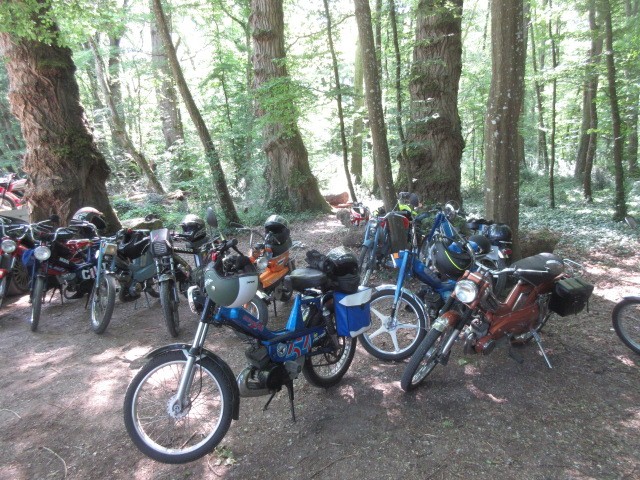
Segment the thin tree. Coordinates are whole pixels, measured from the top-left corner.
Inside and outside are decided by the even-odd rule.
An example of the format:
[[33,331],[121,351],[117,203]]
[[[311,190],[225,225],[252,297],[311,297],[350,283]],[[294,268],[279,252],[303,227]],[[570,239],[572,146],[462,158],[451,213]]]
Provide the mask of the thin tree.
[[[553,30],[553,19],[549,17],[548,24],[548,33],[550,41],[551,52],[553,73],[552,80],[551,106],[550,139],[551,148],[549,162],[550,166],[549,171],[549,186],[550,208],[555,208],[555,180],[554,176],[555,172],[556,148],[556,128],[557,106],[557,78],[556,70],[558,66],[558,51],[556,41],[556,37],[558,33],[558,19],[555,20],[556,24],[555,33]],[[552,8],[552,2],[549,0],[549,7]]]
[[415,46],[413,50],[412,74],[409,89],[411,97],[411,122],[407,130],[408,152],[408,161],[411,165],[411,173],[418,181],[415,189],[422,199],[437,202],[454,200],[461,204],[461,158],[464,145],[457,105],[459,82],[462,64],[461,26],[462,0],[421,0],[418,5]]
[[268,159],[267,175],[268,191],[268,202],[275,207],[299,211],[317,210],[329,212],[329,206],[321,195],[317,182],[310,169],[307,152],[297,125],[298,113],[295,103],[293,83],[287,71],[284,41],[284,17],[281,0],[252,0],[249,21],[252,34],[254,50],[253,60],[254,76],[254,88],[258,100],[257,115],[263,123],[263,149]]
[[48,5],[38,4],[35,10],[29,13],[29,27],[47,37],[45,41],[30,39],[34,37],[42,38],[37,33],[28,39],[7,33],[0,33],[0,52],[5,58],[10,84],[9,100],[13,113],[19,120],[27,149],[24,158],[23,169],[29,176],[28,195],[31,221],[41,220],[54,213],[59,215],[63,222],[68,222],[75,211],[83,206],[92,206],[104,212],[110,231],[119,228],[120,224],[110,204],[105,184],[110,171],[104,158],[97,149],[89,130],[87,121],[79,99],[79,91],[75,76],[75,68],[69,48],[59,46],[59,29],[50,17]]
[[357,41],[355,50],[354,71],[354,112],[351,157],[351,172],[354,176],[356,184],[360,184],[362,177],[362,151],[363,145],[364,125],[362,112],[364,108],[364,96],[363,85],[364,79],[363,75],[362,52],[359,40]]
[[536,106],[538,122],[538,166],[548,166],[549,162],[548,148],[547,144],[546,131],[544,116],[543,87],[538,66],[536,48],[537,50],[535,35],[535,24],[530,25],[531,38],[532,56],[531,54],[534,79],[534,87],[536,99]]
[[486,160],[485,179],[485,215],[495,221],[507,223],[514,231],[514,256],[519,256],[518,240],[519,212],[519,175],[521,162],[518,144],[518,129],[524,92],[525,51],[524,42],[523,0],[492,0],[491,11],[492,76],[485,120],[485,156]]
[[348,150],[345,128],[344,116],[342,102],[342,95],[340,78],[338,65],[338,61],[334,46],[333,39],[331,16],[329,11],[328,0],[323,0],[327,25],[327,34],[329,47],[332,59],[333,72],[336,91],[336,98],[340,131],[340,136],[342,149],[344,170],[347,181],[350,194],[353,202],[357,202],[357,199],[349,171]]
[[627,211],[624,189],[623,154],[623,150],[624,140],[621,129],[621,121],[619,109],[616,82],[616,71],[614,59],[613,39],[611,13],[611,8],[609,0],[599,0],[599,6],[605,28],[605,51],[604,53],[607,69],[608,93],[609,95],[613,135],[613,160],[615,171],[615,197],[614,206],[615,210],[613,218],[616,221],[623,221]]
[[208,129],[194,100],[184,77],[170,33],[169,29],[160,0],[152,0],[154,13],[159,34],[162,39],[175,81],[204,149],[206,159],[209,165],[214,187],[222,210],[228,222],[240,222],[233,201],[229,192],[218,154]]
[[115,140],[118,144],[135,162],[142,172],[147,181],[149,188],[156,193],[163,194],[164,190],[160,182],[151,168],[146,158],[134,145],[127,131],[125,123],[116,107],[115,100],[111,94],[110,88],[107,82],[107,77],[97,44],[92,37],[89,42],[95,58],[96,70],[98,82],[110,114],[111,121],[110,126]]
[[368,0],[354,0],[355,8],[355,13],[363,59],[363,71],[365,86],[365,94],[373,145],[373,156],[376,167],[375,172],[377,181],[385,208],[390,211],[394,206],[396,199],[393,181],[384,114],[382,106],[382,97],[377,65],[376,55],[371,18],[371,13]]

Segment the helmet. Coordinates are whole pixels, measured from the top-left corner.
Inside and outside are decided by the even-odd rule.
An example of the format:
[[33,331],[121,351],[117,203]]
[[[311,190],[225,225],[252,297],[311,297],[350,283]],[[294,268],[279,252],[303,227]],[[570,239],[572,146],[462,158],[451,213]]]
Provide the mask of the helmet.
[[120,238],[117,248],[120,254],[129,259],[135,259],[141,257],[146,248],[149,246],[150,241],[149,232],[146,230],[125,230]]
[[204,220],[197,216],[193,214],[187,214],[183,219],[180,224],[180,228],[181,227],[184,234],[189,236],[189,239],[191,242],[195,242],[204,238],[207,236],[206,227]]
[[488,231],[487,236],[491,242],[510,242],[512,239],[512,232],[509,226],[503,223],[498,223],[490,226]]
[[447,246],[444,241],[437,241],[432,248],[431,255],[436,269],[444,276],[454,279],[458,279],[472,264],[472,258],[469,252],[462,246],[458,242],[454,242]]
[[474,250],[478,253],[484,254],[490,252],[491,248],[491,243],[488,238],[482,235],[471,235],[468,239],[471,244],[475,243],[478,248]]
[[355,255],[344,247],[336,247],[328,252],[322,266],[324,270],[334,282],[336,290],[347,293],[353,293],[357,291],[360,280],[358,261]]
[[285,244],[290,237],[290,231],[288,227],[288,222],[282,216],[274,214],[274,215],[269,216],[264,225],[265,231],[267,234],[271,234],[271,238],[276,240],[274,242],[280,245]]
[[258,273],[248,257],[241,255],[227,258],[222,264],[227,265],[226,272],[222,265],[217,269],[216,270],[214,262],[210,262],[206,268],[204,274],[206,291],[209,298],[218,305],[231,308],[239,307],[250,301],[255,295],[258,289],[259,279]]
[[74,213],[71,223],[77,222],[78,223],[87,222],[91,223],[96,227],[99,232],[105,229],[107,225],[104,219],[104,214],[98,210],[92,207],[83,207]]

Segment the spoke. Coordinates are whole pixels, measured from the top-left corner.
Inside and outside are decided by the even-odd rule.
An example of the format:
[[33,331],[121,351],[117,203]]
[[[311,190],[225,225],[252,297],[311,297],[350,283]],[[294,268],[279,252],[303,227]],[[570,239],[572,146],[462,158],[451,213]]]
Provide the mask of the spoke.
[[394,346],[394,351],[396,352],[400,351],[399,343],[398,342],[397,335],[395,331],[390,331],[389,334],[392,340],[392,342]]
[[402,323],[398,323],[396,327],[396,330],[402,329],[413,330],[418,330],[419,328],[420,327],[416,324]]
[[372,314],[375,314],[378,319],[384,324],[385,322],[389,317],[389,316],[377,310],[376,308],[372,307],[371,306],[370,310]]

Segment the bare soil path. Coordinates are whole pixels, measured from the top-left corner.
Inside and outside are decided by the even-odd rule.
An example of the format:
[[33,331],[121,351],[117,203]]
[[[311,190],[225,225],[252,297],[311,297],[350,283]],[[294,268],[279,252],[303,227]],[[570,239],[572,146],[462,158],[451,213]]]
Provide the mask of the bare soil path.
[[[286,395],[281,392],[263,413],[264,397],[241,400],[240,420],[233,423],[219,450],[192,464],[176,466],[159,464],[143,456],[131,443],[123,426],[122,405],[125,389],[150,349],[175,341],[167,335],[158,301],[118,304],[107,332],[99,337],[91,331],[83,299],[61,304],[57,298],[44,306],[38,333],[30,332],[27,322],[29,306],[27,297],[13,299],[0,313],[0,480],[63,479],[243,479],[247,478],[312,479],[482,478],[507,479],[640,479],[640,357],[624,347],[611,328],[610,310],[622,296],[640,293],[640,268],[637,257],[614,258],[604,253],[569,252],[574,259],[586,262],[589,280],[597,285],[588,312],[565,318],[553,317],[542,335],[554,368],[548,369],[534,344],[520,349],[524,363],[516,363],[500,345],[489,357],[465,356],[456,348],[448,366],[437,368],[423,387],[414,394],[404,394],[398,385],[405,364],[380,362],[359,348],[353,366],[338,387],[328,390],[315,389],[300,378],[295,383],[297,423],[291,421]],[[342,225],[329,215],[318,221],[293,225],[293,237],[324,252],[338,244]],[[231,331],[214,329],[208,338],[208,346],[226,360],[237,374],[244,366],[244,345]],[[181,307],[181,341],[189,342],[197,324],[184,302]]]

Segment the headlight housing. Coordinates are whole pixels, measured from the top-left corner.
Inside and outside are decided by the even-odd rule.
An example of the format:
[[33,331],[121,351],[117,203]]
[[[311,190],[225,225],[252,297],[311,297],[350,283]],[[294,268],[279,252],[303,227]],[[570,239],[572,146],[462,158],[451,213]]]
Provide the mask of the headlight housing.
[[48,247],[44,246],[39,246],[35,248],[34,253],[35,258],[39,261],[45,261],[49,259],[51,255],[51,251]]
[[467,280],[462,280],[457,282],[454,291],[457,299],[464,303],[470,303],[474,301],[478,293],[478,288],[474,282]]
[[1,241],[0,247],[5,253],[9,254],[13,253],[16,249],[17,243],[13,240],[9,239],[5,239]]

